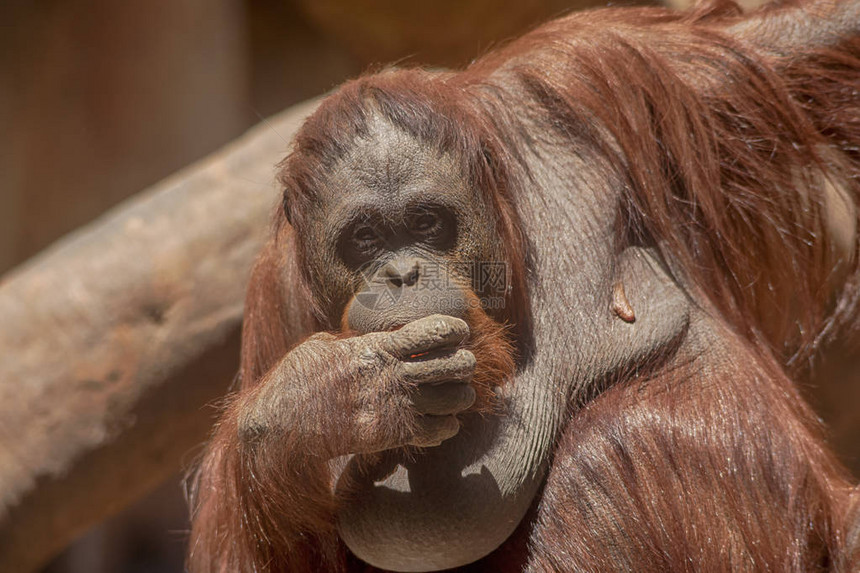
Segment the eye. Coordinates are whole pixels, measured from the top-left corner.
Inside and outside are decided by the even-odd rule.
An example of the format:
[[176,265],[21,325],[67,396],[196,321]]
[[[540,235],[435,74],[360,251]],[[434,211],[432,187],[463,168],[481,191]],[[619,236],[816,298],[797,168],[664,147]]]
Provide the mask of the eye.
[[416,215],[411,222],[410,227],[413,232],[423,235],[430,235],[438,233],[440,231],[441,223],[439,216],[432,212],[427,211]]
[[360,225],[353,230],[351,241],[356,249],[361,252],[367,252],[373,250],[379,245],[381,238],[374,228],[368,225]]

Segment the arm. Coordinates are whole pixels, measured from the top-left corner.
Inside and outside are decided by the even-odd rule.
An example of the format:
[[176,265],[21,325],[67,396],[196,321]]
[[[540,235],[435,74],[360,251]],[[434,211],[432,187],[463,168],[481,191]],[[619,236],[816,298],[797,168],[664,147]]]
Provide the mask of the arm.
[[[340,553],[334,526],[335,503],[329,461],[338,456],[356,453],[372,453],[408,445],[422,447],[434,446],[457,433],[460,426],[454,414],[468,408],[476,398],[469,383],[476,363],[471,352],[455,348],[469,333],[464,321],[450,317],[432,316],[408,324],[400,330],[339,339],[327,333],[316,334],[285,355],[256,385],[240,392],[227,407],[196,476],[190,562],[191,571],[236,571],[253,564],[263,570],[316,570],[322,564],[336,569]],[[432,351],[434,358],[425,359],[410,357]]]

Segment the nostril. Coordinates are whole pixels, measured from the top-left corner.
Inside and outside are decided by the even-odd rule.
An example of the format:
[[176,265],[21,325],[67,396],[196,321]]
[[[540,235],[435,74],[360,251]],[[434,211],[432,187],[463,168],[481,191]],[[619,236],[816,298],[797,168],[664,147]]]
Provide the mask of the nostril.
[[406,286],[411,286],[415,285],[418,281],[419,277],[419,269],[417,263],[411,270],[403,275],[403,284]]
[[395,261],[385,266],[377,276],[390,287],[395,288],[402,288],[406,286],[414,286],[418,282],[420,274],[419,270],[420,266],[418,261],[412,261],[408,262],[402,261]]
[[390,287],[397,288],[402,288],[402,274],[399,269],[398,270],[394,264],[387,264],[381,271],[379,277],[382,281]]

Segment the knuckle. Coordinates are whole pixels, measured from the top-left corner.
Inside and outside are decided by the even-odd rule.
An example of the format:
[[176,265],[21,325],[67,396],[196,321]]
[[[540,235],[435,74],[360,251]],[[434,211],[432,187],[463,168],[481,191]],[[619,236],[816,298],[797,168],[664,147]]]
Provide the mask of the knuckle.
[[377,365],[394,364],[400,361],[394,356],[388,347],[387,349],[380,339],[375,338],[373,339],[363,340],[354,350],[356,356],[361,364],[366,366]]
[[376,350],[369,346],[363,346],[359,348],[357,355],[360,361],[364,363],[369,363],[377,361],[379,358],[379,354]]
[[416,344],[417,337],[417,333],[414,329],[410,328],[407,330],[408,325],[396,331],[388,333],[385,347],[395,354],[404,352]]

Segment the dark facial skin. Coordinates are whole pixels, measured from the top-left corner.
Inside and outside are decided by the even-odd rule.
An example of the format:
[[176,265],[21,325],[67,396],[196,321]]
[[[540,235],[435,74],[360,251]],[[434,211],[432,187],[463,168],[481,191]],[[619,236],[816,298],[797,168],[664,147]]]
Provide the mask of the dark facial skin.
[[[345,327],[361,333],[391,329],[430,314],[443,314],[463,318],[466,302],[463,289],[471,287],[473,262],[502,262],[494,220],[486,215],[491,211],[462,175],[460,165],[451,157],[427,147],[408,135],[376,120],[376,140],[359,142],[332,174],[309,213],[307,231],[300,230],[314,283],[312,287],[330,325],[337,328],[346,317]],[[488,292],[499,285],[478,285],[478,296],[502,296],[504,292]]]

